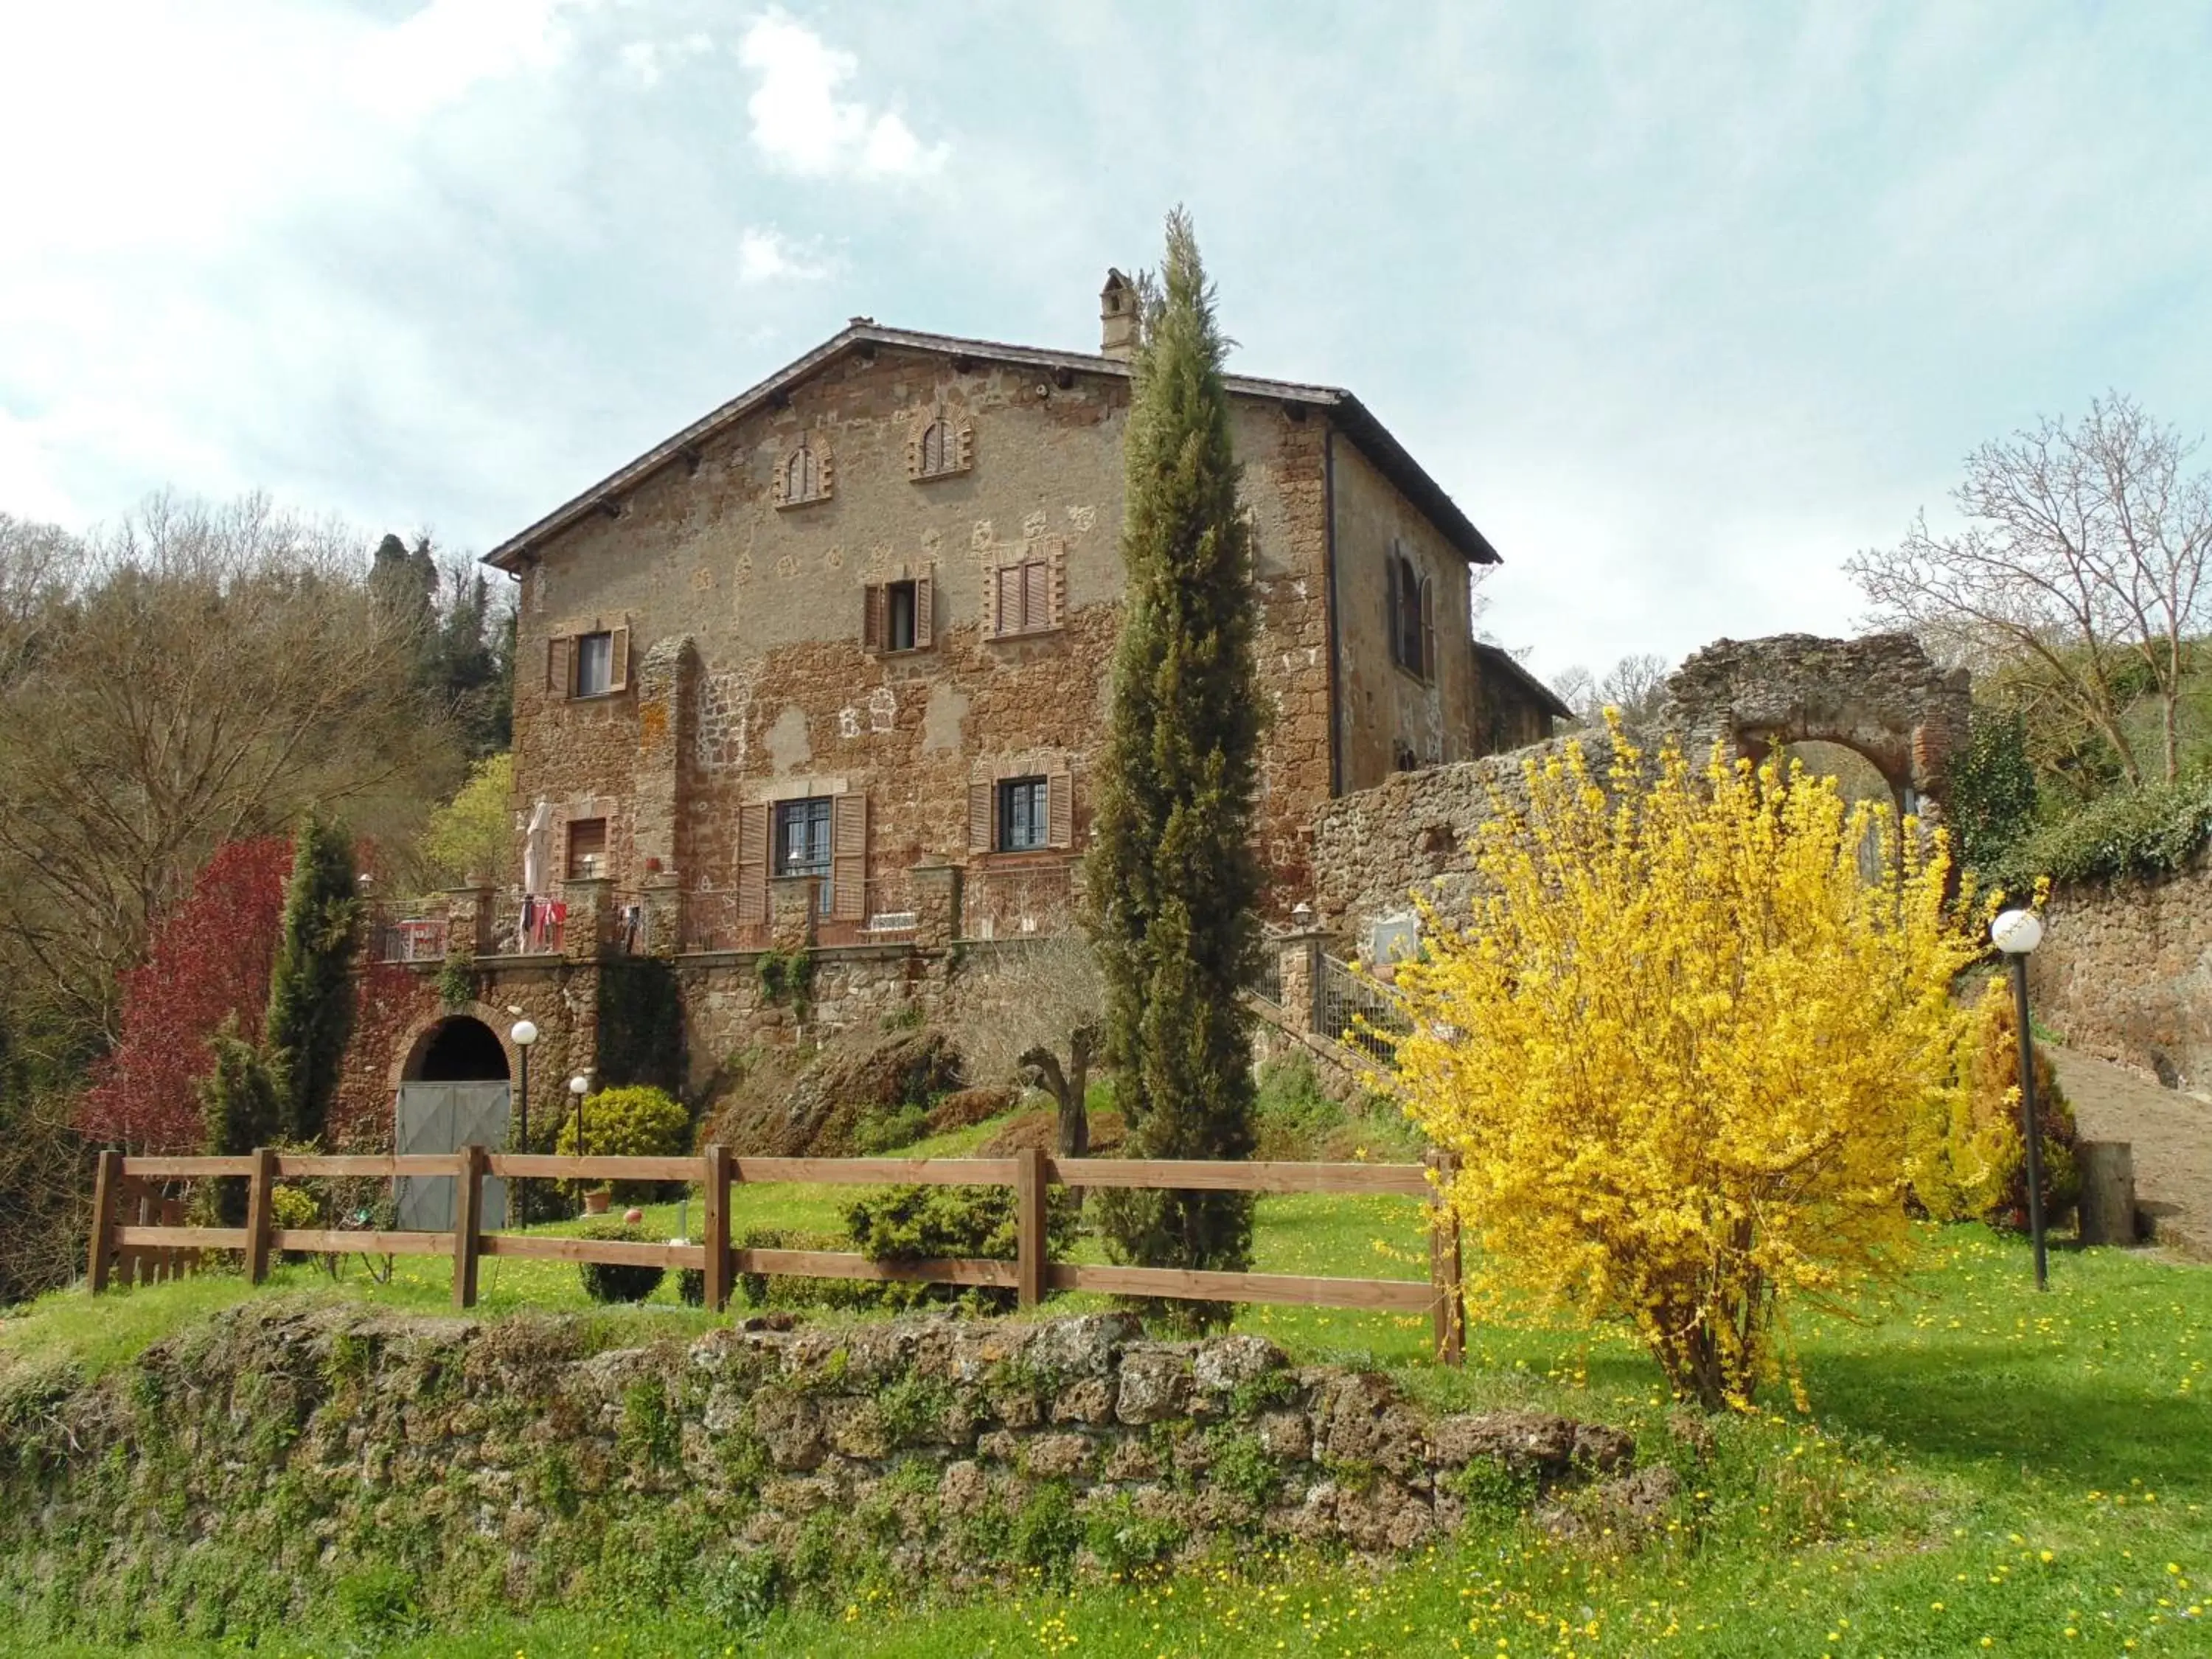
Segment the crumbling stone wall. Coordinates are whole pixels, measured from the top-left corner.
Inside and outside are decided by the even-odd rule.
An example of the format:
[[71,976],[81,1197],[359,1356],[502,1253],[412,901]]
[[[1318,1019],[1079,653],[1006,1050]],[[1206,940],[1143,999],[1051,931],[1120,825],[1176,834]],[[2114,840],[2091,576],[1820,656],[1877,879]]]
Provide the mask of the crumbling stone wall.
[[1679,733],[1694,752],[1722,741],[1734,752],[1760,759],[1773,746],[1810,741],[1837,743],[1862,754],[1880,770],[1894,792],[1942,802],[1948,757],[1968,738],[1972,685],[1966,670],[1941,670],[1911,635],[1888,632],[1845,641],[1793,633],[1746,641],[1722,639],[1692,654],[1669,679],[1656,727]]
[[[1759,757],[1774,746],[1806,742],[1838,743],[1865,757],[1899,795],[1909,789],[1923,814],[1940,813],[1948,757],[1967,736],[1972,693],[1966,672],[1940,670],[1909,635],[1887,634],[1847,641],[1790,634],[1748,641],[1719,641],[1691,656],[1669,680],[1662,711],[1638,741],[1648,750],[1669,733],[1695,754],[1720,741],[1734,753]],[[1320,806],[1313,818],[1314,903],[1317,923],[1357,948],[1372,921],[1410,911],[1413,890],[1449,915],[1462,910],[1468,887],[1468,841],[1502,799],[1510,809],[1526,804],[1524,768],[1579,738],[1571,733],[1506,754],[1399,775]],[[1607,739],[1598,731],[1578,735],[1601,772]]]
[[[89,1389],[61,1376],[9,1379],[13,1452],[0,1469],[0,1591],[21,1630],[100,1642],[247,1636],[298,1620],[341,1579],[373,1567],[403,1575],[422,1613],[481,1609],[485,1593],[514,1608],[643,1591],[654,1605],[708,1601],[735,1575],[775,1598],[836,1603],[860,1583],[922,1587],[1098,1577],[1200,1555],[1231,1540],[1253,1552],[1299,1540],[1378,1553],[1418,1548],[1461,1524],[1467,1493],[1539,1495],[1628,1468],[1635,1447],[1621,1431],[1528,1411],[1431,1417],[1380,1375],[1294,1365],[1265,1339],[1237,1334],[1194,1345],[1149,1341],[1124,1314],[1029,1322],[921,1318],[836,1329],[719,1328],[696,1340],[597,1352],[581,1320],[421,1318],[259,1300],[162,1343]],[[1624,1504],[1664,1503],[1657,1468],[1619,1483]]]
[[2188,868],[2159,879],[2061,886],[2049,896],[2045,941],[2028,959],[2036,1015],[2074,1047],[2154,1075],[2167,1086],[2201,1089],[2212,1082],[2212,867],[2201,854]]

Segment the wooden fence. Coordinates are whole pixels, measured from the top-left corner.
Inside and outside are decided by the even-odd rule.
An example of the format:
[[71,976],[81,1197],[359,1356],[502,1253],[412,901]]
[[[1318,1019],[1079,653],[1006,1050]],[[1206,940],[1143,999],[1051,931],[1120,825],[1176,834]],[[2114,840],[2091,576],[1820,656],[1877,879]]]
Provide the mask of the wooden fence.
[[[1437,1200],[1449,1156],[1432,1152],[1425,1164],[1058,1158],[1031,1148],[1006,1158],[737,1158],[718,1146],[695,1158],[567,1157],[491,1152],[474,1146],[447,1156],[308,1156],[259,1150],[247,1156],[156,1158],[103,1152],[98,1168],[88,1272],[92,1292],[146,1273],[143,1262],[181,1263],[209,1250],[240,1250],[250,1282],[265,1280],[271,1253],[451,1255],[455,1306],[473,1307],[483,1256],[701,1270],[708,1308],[724,1310],[738,1273],[938,1283],[1012,1289],[1021,1307],[1035,1307],[1049,1290],[1085,1290],[1120,1295],[1429,1314],[1439,1359],[1455,1365],[1464,1352],[1461,1246],[1456,1222]],[[1090,1189],[1115,1188],[1419,1197],[1437,1206],[1429,1231],[1431,1273],[1427,1282],[1078,1264],[1049,1259],[1046,1224],[1046,1195],[1053,1184]],[[1012,1187],[1016,1195],[1018,1252],[1014,1260],[971,1258],[878,1261],[855,1253],[735,1248],[731,1240],[732,1188],[779,1182],[867,1186],[908,1184]],[[696,1183],[703,1193],[704,1241],[695,1245],[481,1230],[483,1182],[487,1178]],[[456,1225],[448,1232],[276,1227],[271,1194],[279,1179],[454,1177]],[[160,1182],[241,1177],[249,1184],[244,1227],[179,1225],[179,1200],[158,1196]]]

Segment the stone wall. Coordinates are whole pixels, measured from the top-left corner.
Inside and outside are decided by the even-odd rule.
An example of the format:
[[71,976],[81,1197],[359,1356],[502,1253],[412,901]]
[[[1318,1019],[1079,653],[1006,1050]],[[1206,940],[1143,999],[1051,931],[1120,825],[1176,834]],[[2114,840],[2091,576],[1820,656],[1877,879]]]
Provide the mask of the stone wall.
[[2212,869],[2201,854],[2188,869],[2159,880],[2061,887],[2049,897],[2045,939],[2031,958],[2031,990],[2038,1019],[2063,1035],[2069,1045],[2157,1076],[2166,1086],[2212,1087]]
[[1364,930],[1376,920],[1411,912],[1415,890],[1447,915],[1462,912],[1469,889],[1468,841],[1500,799],[1517,807],[1527,800],[1524,766],[1577,740],[1566,736],[1505,755],[1393,775],[1374,787],[1332,800],[1317,811],[1312,823],[1315,924],[1350,948],[1364,948]]
[[911,1597],[928,1587],[1101,1578],[1231,1547],[1248,1553],[1301,1542],[1380,1553],[1421,1547],[1461,1525],[1464,1493],[1540,1495],[1606,1474],[1617,1478],[1588,1501],[1626,1515],[1664,1505],[1667,1468],[1623,1478],[1635,1449],[1623,1432],[1524,1411],[1435,1418],[1415,1408],[1382,1376],[1292,1364],[1268,1341],[1242,1334],[1193,1345],[1151,1341],[1122,1314],[1031,1322],[915,1319],[823,1331],[720,1328],[696,1339],[605,1351],[606,1320],[414,1318],[264,1299],[221,1314],[82,1389],[66,1374],[11,1374],[0,1386],[13,1433],[0,1480],[0,1595],[17,1631],[95,1642],[238,1641],[300,1622],[354,1575],[380,1571],[419,1617],[634,1597],[652,1607],[726,1607],[732,1593],[836,1607],[869,1583]]

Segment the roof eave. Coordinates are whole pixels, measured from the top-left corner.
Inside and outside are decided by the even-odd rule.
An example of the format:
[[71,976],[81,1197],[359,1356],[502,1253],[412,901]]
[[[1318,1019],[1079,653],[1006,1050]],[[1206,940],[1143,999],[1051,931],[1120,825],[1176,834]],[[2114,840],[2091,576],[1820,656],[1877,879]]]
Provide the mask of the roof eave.
[[[664,467],[684,458],[773,398],[853,349],[867,345],[930,351],[1127,379],[1131,366],[1121,359],[904,331],[861,322],[849,326],[611,474],[483,556],[483,562],[513,573],[526,565],[537,544],[560,534]],[[1385,476],[1429,517],[1471,563],[1499,563],[1496,550],[1454,501],[1355,396],[1340,388],[1229,374],[1224,380],[1231,394],[1325,409]]]

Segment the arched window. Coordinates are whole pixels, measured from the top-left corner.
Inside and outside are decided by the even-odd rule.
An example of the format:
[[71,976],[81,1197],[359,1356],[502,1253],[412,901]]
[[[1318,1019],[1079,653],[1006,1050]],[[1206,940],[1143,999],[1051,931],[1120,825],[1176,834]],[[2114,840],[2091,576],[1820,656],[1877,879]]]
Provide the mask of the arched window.
[[831,493],[830,459],[827,447],[811,437],[805,437],[781,460],[775,477],[775,501],[779,507],[792,507],[827,498]]
[[1433,585],[1402,552],[1395,551],[1389,556],[1388,627],[1393,661],[1422,680],[1433,680],[1436,670]]
[[910,478],[920,482],[967,471],[972,465],[973,447],[972,428],[968,421],[939,411],[925,418],[912,432],[908,443],[908,467]]

